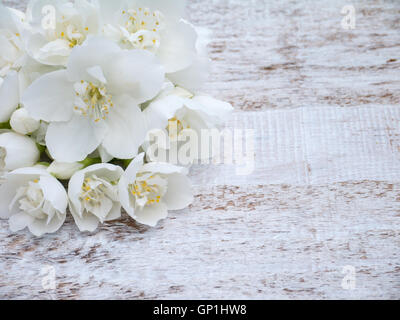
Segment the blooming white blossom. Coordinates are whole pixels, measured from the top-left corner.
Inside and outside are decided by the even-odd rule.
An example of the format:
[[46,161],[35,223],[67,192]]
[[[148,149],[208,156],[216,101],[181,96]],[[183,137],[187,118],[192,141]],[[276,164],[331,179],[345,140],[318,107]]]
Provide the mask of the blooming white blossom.
[[185,0],[98,0],[103,22],[103,35],[119,43],[123,48],[132,49],[141,49],[150,51],[156,54],[165,68],[166,73],[171,73],[186,69],[194,63],[197,54],[196,49],[197,34],[195,30],[190,24],[183,20],[185,3]]
[[191,189],[190,182],[187,176],[187,169],[166,163],[143,163],[144,154],[142,153],[133,160],[121,178],[118,186],[120,199],[122,206],[131,217],[140,223],[155,227],[159,221],[166,218],[169,210],[180,210],[191,204],[193,200],[193,195]]
[[0,134],[0,173],[10,171],[21,168],[25,167],[29,167],[35,165],[39,159],[40,153],[35,143],[31,138],[12,132],[8,132]]
[[172,83],[167,83],[164,87],[163,92],[156,97],[145,109],[144,112],[151,129],[158,128],[166,128],[169,120],[177,120],[181,130],[189,128],[196,130],[199,134],[201,129],[207,129],[220,128],[227,118],[233,112],[233,108],[229,103],[218,100],[203,94],[195,94],[180,87],[175,87]]
[[[36,237],[57,231],[64,223],[68,205],[79,230],[92,232],[102,223],[120,218],[122,206],[131,217],[140,223],[153,226],[166,217],[169,210],[179,210],[189,206],[193,199],[187,168],[176,166],[153,156],[145,136],[151,129],[158,129],[170,139],[170,145],[158,146],[159,150],[171,154],[174,147],[183,143],[180,138],[193,131],[200,137],[203,129],[220,128],[232,110],[232,105],[198,93],[209,72],[209,61],[207,53],[208,33],[205,29],[197,29],[184,19],[185,0],[30,0],[25,13],[4,6],[0,0],[0,218],[9,219],[10,229],[14,232],[28,228]],[[69,180],[67,192],[59,180]],[[197,143],[189,149],[198,148]]]
[[162,66],[158,64],[153,54],[142,50],[123,50],[114,43],[100,38],[94,37],[87,40],[84,45],[76,47],[71,54],[66,70],[56,71],[45,75],[38,79],[25,91],[22,100],[24,106],[34,118],[50,122],[46,135],[46,141],[47,147],[52,157],[59,162],[70,162],[81,161],[101,145],[111,156],[121,159],[129,159],[134,157],[143,141],[147,130],[142,113],[137,105],[153,98],[160,91],[164,78],[164,72]]
[[118,183],[123,171],[121,167],[109,164],[96,164],[74,174],[69,183],[68,192],[70,203],[70,209],[76,223],[80,231],[86,231],[93,232],[98,226],[98,224],[117,219],[121,216],[121,206],[118,195]]
[[[90,34],[94,35],[98,33],[100,27],[98,7],[92,3],[85,0],[68,1],[64,0],[31,0],[28,5],[26,17],[27,21],[31,27],[27,35],[27,50],[31,57],[41,63],[48,65],[59,66],[66,65],[68,58],[74,47],[83,43]],[[52,10],[45,10],[48,8],[55,8]],[[48,16],[44,15],[45,12]]]
[[12,115],[10,121],[11,128],[16,132],[25,135],[30,134],[39,129],[40,125],[40,121],[33,119],[25,108],[20,108],[15,111]]
[[41,168],[23,168],[14,171],[6,175],[4,184],[0,186],[0,218],[5,219],[9,219],[9,223],[11,231],[16,232],[28,228],[34,235],[39,237],[47,233],[54,233],[61,227],[65,220],[68,201],[67,195],[65,190],[61,183]]
[[[197,139],[188,141],[193,143],[189,148],[196,148],[194,154],[197,154],[196,160],[201,158],[200,145],[201,141],[199,141],[202,135],[202,130],[219,129],[232,113],[233,109],[230,104],[205,95],[200,94],[196,95],[180,87],[175,87],[171,84],[167,84],[164,88],[163,93],[161,94],[148,105],[144,111],[149,129],[161,129],[165,131],[165,136],[169,137],[170,143],[165,146],[166,149],[173,144],[179,145],[181,140],[185,140],[181,136],[184,130],[188,129],[193,130]],[[168,132],[171,124],[176,132]],[[143,146],[146,151],[149,146],[148,141]],[[152,154],[151,152],[148,154],[153,162],[157,159],[151,158]]]

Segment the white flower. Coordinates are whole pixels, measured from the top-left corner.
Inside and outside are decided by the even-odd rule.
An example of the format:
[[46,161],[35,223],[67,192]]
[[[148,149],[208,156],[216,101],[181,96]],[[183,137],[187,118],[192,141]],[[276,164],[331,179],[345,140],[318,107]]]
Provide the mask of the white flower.
[[[31,29],[27,36],[27,49],[30,55],[39,62],[48,65],[66,65],[68,58],[74,47],[83,43],[90,34],[94,35],[98,33],[99,29],[99,15],[98,8],[91,3],[85,0],[70,1],[60,0],[50,0],[46,1],[40,0],[31,0],[28,5],[27,14],[27,19],[31,27]],[[48,11],[49,17],[45,16],[42,10],[47,8],[44,6],[52,6],[55,10],[54,20],[52,20],[52,12]]]
[[24,51],[23,42],[21,38],[21,27],[19,23],[20,17],[18,17],[17,10],[12,10],[3,6],[0,1],[0,123],[7,122],[13,112],[18,106],[20,97],[19,82],[19,77],[18,72],[24,64],[26,55]]
[[47,169],[47,171],[58,179],[63,180],[67,180],[71,178],[75,173],[84,168],[84,164],[78,162],[70,163],[64,163],[55,161],[50,164],[50,165]]
[[200,134],[200,129],[211,129],[221,127],[233,110],[232,106],[228,103],[213,98],[202,94],[194,94],[180,87],[175,87],[171,84],[165,86],[162,93],[147,106],[144,112],[151,129],[158,128],[164,128],[168,126],[168,120],[177,120],[180,131],[189,128],[195,130]]
[[70,162],[81,161],[94,151],[101,145],[113,157],[123,159],[131,159],[137,154],[138,148],[144,140],[147,131],[142,112],[137,105],[153,98],[160,91],[164,78],[164,72],[162,66],[157,63],[153,54],[142,50],[122,50],[113,42],[94,37],[87,40],[84,45],[76,47],[71,54],[68,64],[67,69],[46,74],[34,82],[25,92],[22,99],[24,106],[34,118],[50,122],[46,135],[46,143],[51,156],[58,162]]
[[189,67],[194,61],[196,57],[196,43],[197,35],[195,29],[188,23],[182,19],[184,12],[185,4],[185,0],[119,0],[115,1],[102,0],[98,0],[104,24],[103,31],[104,35],[118,42],[122,47],[130,49],[142,49],[150,51],[156,54],[165,68],[166,73],[170,73],[179,71]]
[[166,218],[168,214],[168,210],[180,210],[191,204],[193,200],[193,196],[191,190],[190,182],[187,176],[187,169],[169,164],[165,163],[153,163],[143,164],[144,153],[142,153],[133,160],[121,178],[118,186],[119,190],[119,194],[122,206],[131,217],[140,223],[154,227],[162,219]]
[[0,218],[9,220],[10,229],[15,232],[28,228],[34,235],[39,237],[47,233],[54,233],[61,227],[65,220],[68,201],[66,191],[59,181],[42,169],[36,168],[21,168],[6,175],[4,184],[0,188]]
[[194,60],[192,64],[186,68],[173,73],[168,74],[168,79],[172,81],[174,84],[192,91],[196,91],[202,88],[203,84],[205,83],[208,78],[210,71],[211,67],[210,60],[208,56],[208,51],[207,47],[210,41],[210,30],[205,28],[201,28],[197,27],[196,30],[198,37],[196,45],[197,53],[198,53]]
[[40,153],[34,141],[30,138],[16,133],[11,132],[8,132],[0,134],[0,172],[6,172],[25,167],[29,167],[32,166],[38,162],[40,155]]
[[92,232],[97,228],[98,224],[117,219],[121,216],[121,205],[119,201],[117,184],[123,172],[121,167],[109,164],[96,164],[74,174],[69,183],[68,192],[70,203],[70,209],[76,223],[80,231],[87,231]]
[[[185,89],[171,85],[164,87],[163,93],[151,102],[144,111],[147,121],[150,130],[163,128],[170,140],[170,143],[183,144],[178,141],[183,141],[186,139],[180,138],[182,131],[188,129],[193,130],[197,138],[202,137],[202,130],[219,129],[234,110],[230,104],[205,95],[195,95]],[[191,159],[195,160],[203,158],[200,151],[200,147],[202,142],[197,139],[196,141],[189,141],[193,143],[190,148],[198,148],[194,154],[198,155],[197,159]],[[168,132],[170,123],[175,126],[176,132]],[[143,146],[146,151],[150,144],[146,143]],[[150,154],[150,161],[157,161]]]
[[25,108],[21,108],[17,110],[12,114],[10,121],[11,128],[16,132],[25,135],[30,134],[39,129],[40,125],[40,121],[33,119]]

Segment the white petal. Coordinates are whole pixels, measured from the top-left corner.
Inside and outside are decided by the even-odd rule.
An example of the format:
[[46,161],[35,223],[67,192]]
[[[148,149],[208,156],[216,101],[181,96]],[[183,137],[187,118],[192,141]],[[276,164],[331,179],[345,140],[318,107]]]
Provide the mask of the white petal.
[[7,122],[10,118],[12,114],[18,106],[20,98],[19,93],[19,85],[18,74],[15,72],[11,72],[4,80],[0,85],[0,123]]
[[9,206],[16,194],[16,190],[30,180],[31,176],[21,176],[13,174],[6,175],[6,180],[0,187],[0,219],[7,219],[12,215],[17,213],[15,208],[11,211],[9,210]]
[[187,176],[180,174],[171,174],[168,178],[168,188],[167,193],[163,196],[163,201],[167,204],[168,210],[180,210],[185,208],[190,205],[193,201],[193,194],[191,190],[191,186],[189,178]]
[[122,176],[119,182],[118,187],[118,192],[120,200],[120,202],[122,206],[129,216],[134,217],[135,211],[130,202],[130,194],[128,189],[129,185],[129,184],[133,183],[129,180],[128,180],[126,176]]
[[128,189],[129,185],[135,182],[137,174],[143,166],[144,158],[144,153],[140,153],[135,159],[134,158],[119,181],[118,188],[120,200],[121,203],[126,212],[132,217],[134,217],[135,211],[130,202],[130,195]]
[[139,104],[152,99],[160,92],[164,82],[165,76],[164,70],[152,53],[144,50],[125,50],[112,57],[114,63],[109,63],[109,66],[107,70],[103,69],[108,82],[108,89],[115,95],[128,94]]
[[114,100],[114,107],[108,116],[106,120],[109,130],[103,141],[102,145],[111,156],[120,159],[131,159],[137,155],[140,145],[144,142],[147,131],[144,115],[132,99],[126,96]]
[[13,232],[17,232],[24,229],[34,221],[34,218],[22,212],[10,216],[12,217],[9,218],[9,222],[10,230]]
[[[94,2],[96,1],[90,1],[84,0],[86,1],[75,1],[75,6],[78,12],[78,16],[80,16],[86,27],[87,27],[90,34],[99,34],[100,32],[101,21],[100,17],[99,6]],[[112,1],[110,2],[116,2],[114,1],[116,0]]]
[[119,46],[113,42],[104,38],[91,36],[85,41],[83,45],[75,47],[72,52],[68,61],[67,67],[68,77],[70,80],[74,82],[82,80],[88,81],[92,81],[92,76],[86,71],[92,67],[99,66],[104,71],[106,66],[112,64],[116,58],[116,56],[121,50]]
[[168,120],[174,117],[176,113],[179,109],[183,108],[184,103],[184,99],[181,98],[175,95],[170,95],[159,99],[158,99],[151,103],[143,112],[146,118],[146,121],[148,126],[148,130],[164,128],[168,127]]
[[144,159],[144,153],[142,153],[135,157],[132,161],[126,170],[123,176],[126,178],[129,183],[134,183],[136,179],[137,174],[141,169],[143,167]]
[[57,179],[50,175],[42,175],[39,181],[39,184],[43,192],[45,199],[50,202],[52,206],[58,211],[65,214],[68,204],[68,198],[65,189],[61,183]]
[[66,217],[66,215],[60,215],[62,216],[55,215],[52,220],[48,224],[46,219],[35,219],[28,227],[31,233],[38,237],[40,237],[48,233],[54,233],[59,230],[62,225],[64,224]]
[[168,78],[174,83],[187,89],[194,92],[199,90],[207,80],[209,75],[210,69],[210,60],[206,57],[196,57],[192,64],[188,67],[180,71],[173,73],[168,74]]
[[67,121],[72,118],[73,110],[73,105],[75,96],[73,86],[67,79],[65,70],[61,70],[46,74],[35,81],[24,93],[22,98],[22,102],[24,106],[28,111],[32,117],[38,120],[53,121]]
[[85,173],[81,170],[80,170],[73,175],[69,181],[68,186],[68,194],[70,202],[70,208],[74,213],[75,214],[81,217],[83,213],[83,209],[79,198],[82,191],[82,188],[85,177]]
[[13,45],[9,40],[9,38],[1,34],[0,35],[0,47],[1,49],[0,54],[0,58],[1,58],[6,61],[11,62],[15,61],[16,58],[18,58],[19,52],[18,48]]
[[86,232],[84,231],[90,232],[94,232],[97,228],[99,224],[99,219],[92,214],[86,212],[80,217],[71,207],[71,213],[73,216],[75,222],[81,232]]
[[109,23],[116,23],[116,18],[118,17],[124,6],[125,0],[94,0],[98,3],[100,14],[101,15],[103,24],[105,25]]
[[162,203],[158,203],[150,206],[146,206],[141,210],[136,210],[134,219],[138,222],[152,227],[155,227],[160,220],[165,219],[168,215],[168,209],[166,204]]
[[1,0],[0,2],[0,29],[10,29],[14,32],[18,31],[17,30],[15,27],[15,23],[11,14],[10,10],[2,4]]
[[103,146],[99,146],[97,150],[99,155],[100,155],[101,159],[101,160],[103,163],[107,163],[113,160],[115,158],[107,152]]
[[104,76],[102,69],[100,66],[95,66],[87,69],[88,74],[94,78],[96,80],[106,85],[107,81]]
[[123,169],[119,166],[114,165],[112,164],[104,163],[100,163],[88,167],[80,171],[85,175],[89,174],[93,174],[101,178],[105,178],[111,181],[118,181],[122,175],[123,173]]
[[107,217],[105,221],[111,221],[119,219],[121,216],[121,204],[117,202],[114,202],[113,206]]
[[113,201],[107,197],[102,197],[100,200],[100,205],[96,206],[92,206],[94,207],[89,209],[90,213],[94,214],[102,223],[105,221],[106,221],[108,215],[111,211],[113,207]]
[[15,176],[21,176],[32,177],[30,178],[35,177],[48,174],[44,168],[38,167],[34,166],[36,167],[23,168],[15,170],[8,175]]
[[213,119],[213,122],[217,124],[222,124],[233,111],[232,105],[226,102],[221,101],[208,96],[198,95],[192,99],[186,100],[186,106],[193,110],[200,111],[208,115],[208,118]]
[[46,144],[51,155],[56,161],[63,162],[73,162],[82,161],[99,146],[105,135],[106,129],[101,126],[102,124],[96,124],[92,119],[75,114],[69,122],[51,123],[48,128],[46,136]]
[[176,166],[169,163],[157,162],[152,162],[144,165],[141,171],[159,173],[168,175],[177,173],[182,174],[187,174],[188,170],[187,168]]
[[36,57],[38,61],[47,62],[52,65],[64,65],[67,59],[71,52],[71,49],[67,40],[59,39],[46,43],[38,52],[38,54]]
[[179,23],[168,26],[166,30],[162,32],[161,39],[161,45],[157,53],[157,55],[165,69],[165,73],[173,73],[189,67],[193,62],[196,56],[196,45],[197,35],[195,29],[189,24],[181,20]]
[[69,43],[65,40],[60,39],[50,42],[48,40],[44,34],[38,32],[27,35],[26,48],[28,54],[35,60],[40,63],[44,65],[51,66],[63,66],[67,63],[68,57],[71,52],[71,48],[69,47]]

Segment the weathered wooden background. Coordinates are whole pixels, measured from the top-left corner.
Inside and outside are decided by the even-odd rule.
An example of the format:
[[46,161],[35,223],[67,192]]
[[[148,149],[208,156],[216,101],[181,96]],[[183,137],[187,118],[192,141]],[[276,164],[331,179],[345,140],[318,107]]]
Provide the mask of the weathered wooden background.
[[[212,41],[209,50],[215,65],[206,91],[233,104],[236,110],[227,127],[255,129],[256,170],[249,176],[237,176],[233,166],[214,166],[195,168],[192,172],[196,199],[191,208],[174,214],[155,229],[140,227],[127,218],[104,226],[94,234],[80,234],[70,219],[58,234],[36,239],[25,231],[14,235],[9,232],[7,222],[0,221],[0,298],[88,299],[92,298],[223,299],[400,299],[400,1],[346,0],[330,1],[250,0],[191,0],[188,12],[192,23],[212,29]],[[357,21],[355,30],[343,30],[341,10],[346,5],[355,5]],[[355,289],[343,286],[344,270],[355,270]],[[56,290],[45,290],[42,285],[51,274],[55,270]],[[4,1],[15,7],[24,8],[24,2]]]

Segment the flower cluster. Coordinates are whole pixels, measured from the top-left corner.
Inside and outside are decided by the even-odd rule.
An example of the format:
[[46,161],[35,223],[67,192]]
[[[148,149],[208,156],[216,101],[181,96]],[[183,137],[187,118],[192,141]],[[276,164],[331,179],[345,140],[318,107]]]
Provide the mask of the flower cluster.
[[80,231],[94,231],[100,224],[120,218],[122,208],[139,223],[154,227],[161,219],[166,218],[169,210],[179,210],[189,206],[193,198],[188,177],[188,168],[166,161],[160,162],[149,156],[147,139],[149,132],[155,129],[167,131],[170,122],[174,120],[179,132],[192,127],[195,131],[220,127],[232,109],[230,105],[199,93],[200,88],[207,77],[209,61],[205,52],[205,41],[200,32],[184,19],[185,1],[178,0],[31,0],[25,13],[5,6],[0,2],[0,218],[9,220],[10,229],[14,232],[27,228],[36,236],[55,232],[63,225],[68,209]]

